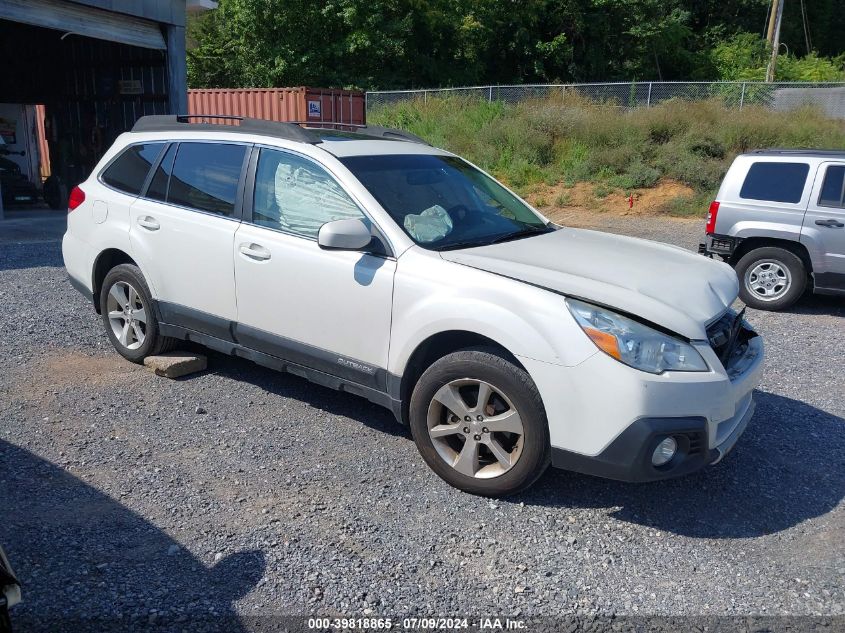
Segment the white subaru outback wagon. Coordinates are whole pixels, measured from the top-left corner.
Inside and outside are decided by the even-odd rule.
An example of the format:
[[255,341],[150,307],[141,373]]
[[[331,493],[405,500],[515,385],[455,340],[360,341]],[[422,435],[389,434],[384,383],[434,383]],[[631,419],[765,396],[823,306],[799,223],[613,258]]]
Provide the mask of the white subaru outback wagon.
[[91,299],[117,352],[134,363],[188,340],[363,397],[387,407],[410,429],[423,460],[443,479],[462,490],[484,495],[506,495],[530,486],[548,465],[621,480],[650,481],[688,473],[717,461],[732,448],[753,414],[752,392],[760,377],[764,349],[760,338],[731,306],[738,294],[737,276],[729,266],[669,245],[554,225],[490,176],[464,160],[404,132],[374,126],[312,127],[242,118],[220,124],[157,116],[141,118],[130,133],[121,135],[87,180],[71,192],[63,255],[72,284]]

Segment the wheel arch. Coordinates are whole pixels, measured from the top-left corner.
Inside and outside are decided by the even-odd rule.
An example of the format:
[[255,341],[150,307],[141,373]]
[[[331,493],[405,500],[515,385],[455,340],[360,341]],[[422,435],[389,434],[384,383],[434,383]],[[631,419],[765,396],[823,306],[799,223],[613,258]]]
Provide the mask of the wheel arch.
[[446,330],[431,335],[419,343],[410,355],[400,378],[398,388],[401,405],[400,421],[407,425],[409,421],[409,405],[412,392],[422,374],[436,361],[451,353],[466,349],[483,347],[491,350],[523,370],[527,372],[526,368],[510,350],[500,343],[482,334],[466,330]]
[[777,247],[791,252],[801,259],[809,276],[813,271],[812,261],[808,249],[804,244],[792,240],[782,239],[771,237],[751,237],[743,239],[728,261],[734,268],[742,258],[749,253],[759,248],[770,247]]
[[124,263],[138,266],[137,262],[128,254],[123,250],[116,248],[107,248],[99,253],[94,262],[92,272],[92,291],[94,306],[97,313],[101,313],[100,296],[103,281],[110,270],[116,266]]

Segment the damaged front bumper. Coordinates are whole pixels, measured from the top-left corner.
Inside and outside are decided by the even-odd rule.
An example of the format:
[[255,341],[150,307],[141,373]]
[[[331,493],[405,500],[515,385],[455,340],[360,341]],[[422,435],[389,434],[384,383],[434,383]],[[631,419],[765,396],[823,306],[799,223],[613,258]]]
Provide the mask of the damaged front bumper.
[[[654,376],[646,376],[638,372],[642,388],[647,395],[638,416],[635,412],[632,421],[596,455],[586,455],[552,446],[552,463],[555,467],[607,478],[631,482],[653,481],[686,475],[718,462],[734,447],[754,414],[753,390],[759,383],[764,355],[762,339],[743,321],[741,316],[731,312],[723,317],[727,323],[739,323],[739,330],[720,347],[703,341],[696,345],[713,371],[698,375],[694,373]],[[676,453],[668,463],[655,466],[652,460],[656,447],[667,438],[673,438],[677,447]],[[718,329],[722,325],[717,322],[712,329]],[[607,363],[607,370],[615,366]]]

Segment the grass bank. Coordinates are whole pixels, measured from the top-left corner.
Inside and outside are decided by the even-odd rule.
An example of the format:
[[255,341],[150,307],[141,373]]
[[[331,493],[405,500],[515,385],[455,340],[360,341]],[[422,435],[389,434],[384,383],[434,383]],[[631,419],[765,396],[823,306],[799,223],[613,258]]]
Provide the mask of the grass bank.
[[831,120],[812,108],[777,113],[759,107],[727,108],[717,101],[699,102],[668,101],[651,108],[626,111],[612,104],[597,104],[573,95],[529,101],[514,105],[447,98],[411,101],[381,108],[368,116],[371,123],[407,129],[432,143],[464,156],[496,176],[541,207],[565,207],[571,203],[570,189],[579,183],[589,183],[594,199],[621,198],[668,182],[675,185],[676,196],[663,196],[652,211],[674,215],[704,214],[735,154],[753,149],[772,147],[804,147],[845,149],[845,122]]

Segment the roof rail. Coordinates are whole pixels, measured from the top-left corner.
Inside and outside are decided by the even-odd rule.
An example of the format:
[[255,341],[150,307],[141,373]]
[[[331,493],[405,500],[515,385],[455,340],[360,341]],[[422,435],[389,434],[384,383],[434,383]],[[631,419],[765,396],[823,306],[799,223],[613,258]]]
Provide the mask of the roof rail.
[[758,155],[799,155],[822,156],[840,156],[845,155],[845,150],[827,149],[799,148],[771,148],[767,149],[758,149],[747,152],[747,154]]
[[291,121],[295,124],[313,128],[317,127],[321,129],[331,128],[354,133],[359,133],[381,138],[413,142],[426,145],[430,145],[427,141],[409,132],[399,129],[375,125],[357,124],[338,122],[306,121]]
[[[317,135],[295,123],[274,121],[227,115],[148,115],[138,119],[132,128],[132,132],[175,131],[247,132],[313,144],[320,143],[322,139]],[[201,123],[191,123],[191,119],[202,119]],[[209,123],[214,120],[224,121],[224,123]]]

